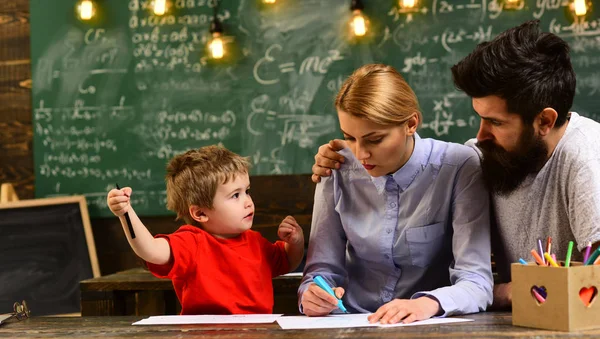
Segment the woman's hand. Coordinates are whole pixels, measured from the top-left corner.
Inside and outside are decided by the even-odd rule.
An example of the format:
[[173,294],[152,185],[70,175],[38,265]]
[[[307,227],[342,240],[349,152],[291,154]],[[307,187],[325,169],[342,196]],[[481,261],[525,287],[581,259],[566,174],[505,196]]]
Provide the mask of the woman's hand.
[[304,314],[308,316],[323,316],[328,314],[338,308],[338,300],[341,299],[345,292],[342,287],[333,288],[334,293],[339,299],[335,298],[314,283],[312,282],[302,296],[302,305]]
[[382,306],[374,313],[369,316],[368,319],[370,323],[380,322],[382,324],[394,324],[401,321],[404,323],[411,323],[415,321],[428,319],[437,314],[440,310],[440,306],[437,300],[427,297],[420,297],[420,298],[408,300],[409,299],[395,299]]

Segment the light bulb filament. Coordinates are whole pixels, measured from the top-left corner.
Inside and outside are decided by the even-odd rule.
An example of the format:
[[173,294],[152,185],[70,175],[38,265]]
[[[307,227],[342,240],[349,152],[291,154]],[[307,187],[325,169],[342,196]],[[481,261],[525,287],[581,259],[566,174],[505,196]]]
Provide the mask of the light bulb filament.
[[367,29],[366,25],[366,21],[364,17],[360,11],[355,11],[354,15],[353,16],[351,25],[353,30],[354,35],[359,36],[364,36],[366,33]]
[[217,59],[221,59],[224,55],[224,46],[222,38],[217,34],[215,33],[209,45],[209,49],[211,52],[212,58]]
[[91,0],[84,0],[80,2],[79,7],[79,14],[81,19],[84,20],[90,20],[93,16],[94,12],[93,3]]
[[574,3],[574,11],[576,16],[585,16],[587,12],[587,8],[585,0],[575,0]]
[[416,0],[401,0],[401,4],[403,8],[414,8],[416,4]]
[[153,11],[155,15],[164,15],[166,12],[166,0],[155,0],[154,7]]

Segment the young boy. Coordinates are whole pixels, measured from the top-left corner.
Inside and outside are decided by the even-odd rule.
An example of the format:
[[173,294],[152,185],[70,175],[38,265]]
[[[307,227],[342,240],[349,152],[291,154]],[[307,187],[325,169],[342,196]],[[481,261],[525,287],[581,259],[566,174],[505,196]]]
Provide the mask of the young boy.
[[[130,205],[131,188],[113,189],[108,193],[107,202],[110,209],[120,220],[128,240],[135,253],[146,261],[151,272],[158,277],[171,279],[182,308],[181,314],[227,314],[272,313],[273,303],[272,277],[287,273],[298,266],[304,254],[304,238],[302,229],[292,216],[286,217],[279,226],[278,235],[282,240],[272,244],[251,228],[254,214],[254,205],[249,193],[249,162],[244,158],[222,147],[208,146],[175,156],[168,164],[166,177],[167,197],[167,208],[177,213],[177,219],[182,219],[187,223],[172,234],[152,236],[140,220]],[[128,211],[136,238],[132,239],[124,216]]]

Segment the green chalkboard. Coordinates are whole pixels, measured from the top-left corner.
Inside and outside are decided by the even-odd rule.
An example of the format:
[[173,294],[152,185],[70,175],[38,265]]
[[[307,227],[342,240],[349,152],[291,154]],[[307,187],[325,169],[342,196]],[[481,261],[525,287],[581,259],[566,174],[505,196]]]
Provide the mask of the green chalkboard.
[[420,135],[463,143],[476,134],[479,121],[473,112],[468,98],[454,89],[449,69],[478,43],[527,20],[540,19],[544,30],[559,34],[571,44],[578,81],[574,110],[598,120],[597,108],[600,104],[600,21],[594,12],[582,24],[573,24],[567,13],[567,0],[526,0],[522,10],[506,10],[501,2],[481,0],[423,1],[416,12],[402,11],[395,0],[365,0],[365,12],[370,21],[370,34],[361,42],[348,39],[349,0],[278,0],[276,6],[263,5],[260,0],[222,0],[216,11],[223,24],[228,41],[228,59],[217,63],[206,58],[209,24],[216,2],[212,0],[171,0],[172,10],[167,16],[157,17],[150,13],[150,0],[102,0],[99,21],[86,24],[75,19],[74,0],[31,0],[31,47],[33,79],[33,113],[36,197],[72,194],[86,194],[91,216],[111,215],[105,205],[106,192],[116,184],[134,187],[133,202],[140,215],[166,214],[164,176],[166,163],[173,155],[191,148],[218,143],[251,159],[253,164],[252,174],[310,173],[314,153],[319,145],[340,135],[332,101],[343,80],[356,68],[366,63],[381,62],[395,66],[406,78],[419,98],[424,117]]

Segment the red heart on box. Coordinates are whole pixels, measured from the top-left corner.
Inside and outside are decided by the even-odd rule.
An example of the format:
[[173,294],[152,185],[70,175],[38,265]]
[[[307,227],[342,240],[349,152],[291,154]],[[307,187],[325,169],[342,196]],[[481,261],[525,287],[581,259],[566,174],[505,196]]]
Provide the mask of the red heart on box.
[[597,288],[594,286],[590,287],[585,287],[581,288],[579,292],[579,296],[582,301],[586,307],[589,307],[591,304],[595,299],[598,293]]

